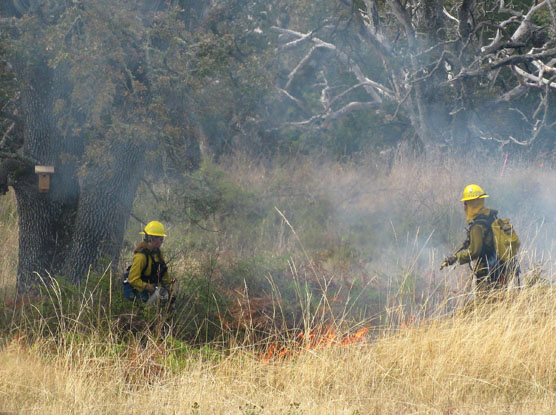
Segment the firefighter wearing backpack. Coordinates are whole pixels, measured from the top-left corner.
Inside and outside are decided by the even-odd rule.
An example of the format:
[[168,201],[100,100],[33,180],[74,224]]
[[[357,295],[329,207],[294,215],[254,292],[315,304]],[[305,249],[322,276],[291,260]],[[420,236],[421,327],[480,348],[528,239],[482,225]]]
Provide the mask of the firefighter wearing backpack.
[[484,199],[489,197],[480,186],[472,184],[465,187],[461,201],[464,203],[464,208],[468,225],[467,230],[467,238],[458,252],[446,258],[440,268],[456,263],[463,264],[475,262],[472,268],[476,278],[478,288],[500,288],[506,285],[513,273],[517,276],[520,270],[515,260],[515,254],[519,248],[519,240],[512,227],[507,219],[498,219],[496,210],[484,207]]
[[135,248],[133,262],[126,273],[127,275],[124,279],[124,296],[128,299],[133,300],[137,298],[147,302],[159,290],[166,290],[164,294],[167,297],[170,293],[170,279],[164,258],[160,250],[164,237],[166,236],[164,227],[162,223],[157,221],[151,221],[145,226],[144,231],[139,233],[144,235],[143,241]]

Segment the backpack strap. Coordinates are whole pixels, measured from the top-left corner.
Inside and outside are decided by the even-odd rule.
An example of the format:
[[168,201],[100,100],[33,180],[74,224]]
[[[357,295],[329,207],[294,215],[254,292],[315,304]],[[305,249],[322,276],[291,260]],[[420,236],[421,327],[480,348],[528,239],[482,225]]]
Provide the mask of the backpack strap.
[[146,257],[146,262],[142,270],[141,271],[140,278],[143,279],[143,277],[147,277],[144,275],[149,263],[149,257],[151,260],[151,264],[155,263],[154,262],[154,261],[151,254],[150,253],[147,249],[143,249],[137,253],[143,253]]
[[474,224],[478,223],[488,228],[492,225],[492,224],[497,218],[498,211],[491,209],[490,213],[489,215],[481,214],[477,215],[474,220],[470,222],[470,227]]

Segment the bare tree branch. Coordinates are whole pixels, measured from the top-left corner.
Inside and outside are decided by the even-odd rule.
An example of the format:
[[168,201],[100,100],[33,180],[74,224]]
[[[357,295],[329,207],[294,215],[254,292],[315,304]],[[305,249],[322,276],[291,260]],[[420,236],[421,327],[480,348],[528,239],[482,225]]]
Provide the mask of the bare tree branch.
[[515,31],[511,38],[512,41],[518,43],[530,35],[530,32],[536,27],[531,22],[532,17],[540,10],[544,7],[555,2],[556,0],[545,0],[540,3],[532,7],[529,11],[524,17],[520,25]]
[[520,63],[524,63],[533,61],[545,58],[556,56],[556,48],[552,48],[543,52],[537,53],[526,54],[510,56],[511,57],[504,58],[496,62],[489,66],[489,70],[492,70],[502,66],[511,65],[516,65]]
[[285,90],[289,89],[294,79],[302,68],[309,62],[313,55],[315,51],[321,48],[326,48],[326,46],[319,44],[320,45],[313,46],[303,58],[299,62],[296,66],[288,75],[288,80],[284,88]]
[[498,98],[495,102],[495,104],[498,104],[504,102],[509,102],[518,98],[524,95],[527,91],[527,87],[521,84],[511,90],[505,93],[499,97]]
[[324,113],[317,115],[313,116],[308,119],[303,121],[293,122],[287,124],[291,126],[304,128],[309,127],[318,122],[322,123],[323,122],[336,120],[352,112],[372,108],[376,108],[380,105],[376,102],[351,102],[336,111]]
[[403,26],[405,30],[409,45],[412,49],[415,45],[414,43],[415,37],[415,32],[410,19],[407,14],[407,11],[404,7],[399,0],[388,0],[387,3],[391,8],[394,15]]
[[[544,21],[549,12],[556,26],[555,0],[538,0],[534,2],[519,2],[515,0],[500,0],[491,3],[474,0],[463,0],[451,3],[439,0],[363,0],[352,9],[357,38],[371,47],[369,56],[380,58],[379,65],[366,65],[370,60],[358,55],[356,64],[343,50],[354,46],[350,42],[337,38],[322,40],[313,32],[301,33],[288,29],[274,28],[281,33],[296,37],[278,50],[282,51],[305,44],[306,51],[288,77],[287,90],[303,71],[319,49],[333,52],[337,63],[354,75],[357,81],[338,92],[326,70],[326,59],[317,61],[318,68],[311,68],[312,76],[321,71],[325,81],[320,84],[320,103],[325,111],[290,125],[314,128],[358,109],[377,108],[392,101],[397,105],[393,117],[397,117],[400,112],[411,120],[411,124],[424,146],[445,141],[447,136],[467,140],[477,137],[505,144],[531,145],[541,134],[546,136],[546,128],[552,121],[549,94],[556,86],[556,41],[554,28],[540,26],[535,17],[543,13]],[[523,115],[523,119],[504,113],[509,125],[501,126],[487,115],[473,121],[473,113],[479,114],[481,109],[488,111],[511,111],[507,104],[511,102]],[[530,131],[529,138],[508,138],[508,130],[514,121],[522,128]],[[348,95],[362,86],[372,98],[369,102],[346,102],[354,95]],[[355,53],[362,54],[370,49],[362,47]],[[532,89],[526,104],[522,98]],[[390,107],[381,114],[393,113]],[[531,104],[531,99],[539,99]]]
[[329,108],[330,108],[331,104],[330,95],[330,89],[331,89],[328,83],[326,76],[322,70],[320,73],[324,80],[322,86],[323,84],[323,88],[321,91],[320,101],[325,110]]
[[276,86],[277,91],[284,95],[292,101],[302,110],[307,113],[309,113],[309,112],[305,106],[302,101],[292,95],[287,91],[281,88],[277,87]]
[[[293,79],[304,65],[306,65],[310,60],[312,54],[320,47],[328,49],[335,52],[340,61],[347,66],[354,75],[358,81],[366,83],[365,89],[375,101],[382,102],[381,96],[376,92],[375,88],[382,92],[386,92],[388,89],[377,83],[373,85],[373,81],[365,77],[365,76],[359,66],[349,58],[349,56],[340,50],[333,44],[324,41],[313,36],[310,41],[316,44],[316,45],[310,49],[308,53],[303,57],[296,67],[288,76],[288,81],[285,87],[286,91],[289,87]],[[280,32],[303,37],[304,35],[298,32],[274,26],[272,28]]]
[[380,17],[378,12],[378,8],[374,0],[364,0],[366,7],[366,12],[359,10],[359,13],[362,18],[364,31],[363,30],[364,35],[373,45],[381,55],[383,59],[392,57],[392,47],[390,43],[387,39],[382,30],[382,26],[380,22]]
[[287,50],[296,48],[309,41],[315,32],[313,31],[303,35],[302,36],[279,47],[280,52],[281,51],[285,51]]
[[471,70],[467,67],[463,68],[459,74],[451,80],[449,80],[445,83],[449,83],[467,77],[474,77],[483,76],[494,70],[504,66],[510,66],[516,70],[519,75],[528,79],[531,80],[539,81],[539,78],[520,68],[517,65],[521,63],[528,63],[538,61],[543,58],[547,58],[556,56],[556,48],[537,53],[532,53],[510,56],[491,61],[490,63],[483,65],[476,69]]
[[394,99],[394,92],[390,90],[382,85],[375,82],[371,80],[367,80],[366,82],[361,82],[352,86],[343,92],[335,96],[330,103],[331,104],[356,89],[366,85],[371,85],[378,89],[379,89],[384,93],[390,98]]
[[365,109],[374,108],[378,107],[378,102],[360,102],[354,101],[356,102],[351,102],[336,111],[331,113],[326,119],[330,120],[334,120],[340,118],[345,115],[352,112]]
[[[552,80],[548,80],[543,77],[533,75],[526,71],[516,66],[513,66],[512,69],[519,75],[524,79],[526,85],[531,87],[538,88],[544,85],[550,86],[552,88],[556,88],[556,84]],[[530,80],[532,82],[526,82]]]
[[4,148],[6,145],[7,138],[11,132],[14,128],[16,123],[14,122],[13,122],[6,131],[3,136],[1,141],[0,142],[0,148]]

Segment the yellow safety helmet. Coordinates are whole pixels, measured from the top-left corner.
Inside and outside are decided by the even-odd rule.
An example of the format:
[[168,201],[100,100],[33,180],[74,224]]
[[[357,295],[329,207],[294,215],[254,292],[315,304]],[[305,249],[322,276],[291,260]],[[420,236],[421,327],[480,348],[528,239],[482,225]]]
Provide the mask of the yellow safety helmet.
[[140,232],[140,234],[165,237],[166,236],[164,226],[161,222],[157,221],[151,221],[145,226],[144,231]]
[[467,201],[481,198],[485,198],[489,197],[483,190],[481,187],[475,184],[471,184],[467,186],[466,186],[463,192],[463,196],[461,200],[462,201]]

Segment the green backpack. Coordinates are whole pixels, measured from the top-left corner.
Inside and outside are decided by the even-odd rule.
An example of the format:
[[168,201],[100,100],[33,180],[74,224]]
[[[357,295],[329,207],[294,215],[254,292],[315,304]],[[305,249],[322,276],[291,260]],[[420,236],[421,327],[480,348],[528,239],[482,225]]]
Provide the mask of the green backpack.
[[491,224],[491,227],[493,235],[496,252],[499,260],[507,262],[513,259],[516,255],[520,246],[520,241],[516,232],[509,219],[506,218],[502,219],[495,217]]
[[515,257],[520,246],[520,240],[514,228],[510,223],[510,220],[506,218],[502,219],[498,218],[496,210],[492,210],[489,216],[482,214],[477,216],[474,221],[475,223],[479,223],[492,230],[494,246],[499,261],[506,262],[510,261]]

